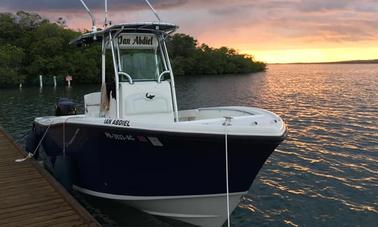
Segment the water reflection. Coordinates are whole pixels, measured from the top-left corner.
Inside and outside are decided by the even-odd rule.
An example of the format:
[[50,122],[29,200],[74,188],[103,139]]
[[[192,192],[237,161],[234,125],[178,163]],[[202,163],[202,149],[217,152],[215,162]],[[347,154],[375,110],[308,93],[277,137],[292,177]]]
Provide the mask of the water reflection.
[[[281,190],[280,196],[276,197],[278,202],[283,198],[299,207],[289,209],[287,215],[277,215],[270,223],[271,225],[288,224],[285,220],[293,220],[296,225],[308,225],[312,223],[322,223],[331,226],[339,224],[344,225],[368,225],[374,226],[378,224],[377,207],[378,195],[376,191],[378,180],[376,176],[378,149],[377,140],[378,124],[371,124],[378,121],[378,88],[377,67],[373,65],[326,65],[322,66],[316,65],[303,66],[299,65],[272,66],[267,73],[267,88],[261,96],[273,104],[261,100],[261,105],[281,114],[288,123],[290,128],[290,137],[273,155],[268,163],[263,168],[257,181],[251,189],[250,195],[254,198],[254,206],[262,210],[266,209],[274,213],[269,202],[263,195],[271,195]],[[279,207],[286,208],[291,207],[282,200]],[[301,208],[305,209],[310,215],[300,212]],[[260,220],[255,223],[265,222],[258,216],[253,216]],[[294,214],[295,218],[286,219]]]

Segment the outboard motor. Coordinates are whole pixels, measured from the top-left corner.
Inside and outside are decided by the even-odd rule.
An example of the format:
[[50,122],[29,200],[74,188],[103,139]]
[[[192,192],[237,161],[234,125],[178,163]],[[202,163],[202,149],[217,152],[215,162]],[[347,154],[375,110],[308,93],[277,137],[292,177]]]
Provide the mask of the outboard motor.
[[77,114],[76,103],[75,105],[74,101],[68,98],[59,98],[58,102],[56,104],[55,115],[58,116],[75,115]]

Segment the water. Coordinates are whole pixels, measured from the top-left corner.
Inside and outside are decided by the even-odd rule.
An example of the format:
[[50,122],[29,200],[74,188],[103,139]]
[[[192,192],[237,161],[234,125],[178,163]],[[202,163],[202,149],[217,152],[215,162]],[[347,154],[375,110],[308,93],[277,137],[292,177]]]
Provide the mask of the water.
[[[270,110],[280,115],[289,125],[289,136],[272,155],[260,172],[249,192],[232,215],[232,222],[235,227],[257,226],[378,226],[378,65],[270,65],[266,73],[243,75],[210,76],[190,78],[180,77],[176,79],[178,101],[180,109],[210,106],[235,105],[256,106]],[[0,124],[21,143],[34,117],[54,113],[54,104],[58,96],[69,96],[82,104],[82,94],[98,90],[98,86],[81,86],[70,89],[58,88],[45,88],[41,91],[37,88],[30,88],[7,90],[0,90]],[[79,196],[79,198],[96,217],[107,226],[182,226],[182,224],[156,218],[131,209],[120,215],[114,210],[101,208],[101,202],[95,202]]]

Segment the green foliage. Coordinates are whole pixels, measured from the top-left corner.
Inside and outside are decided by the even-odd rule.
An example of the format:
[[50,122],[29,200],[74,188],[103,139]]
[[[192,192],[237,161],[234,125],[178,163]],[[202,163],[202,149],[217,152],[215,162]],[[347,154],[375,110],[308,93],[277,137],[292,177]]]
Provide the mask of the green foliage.
[[21,83],[24,79],[24,75],[20,73],[21,66],[23,57],[24,57],[24,53],[22,49],[11,45],[7,44],[8,45],[0,46],[0,87],[10,86],[12,85]]
[[[94,45],[78,48],[68,44],[81,33],[66,28],[64,19],[60,18],[54,23],[42,18],[37,14],[21,11],[15,14],[9,13],[0,13],[0,87],[18,86],[19,83],[36,84],[40,75],[47,77],[57,76],[61,84],[66,75],[73,75],[73,83],[98,83],[101,78],[101,59],[100,55],[101,45]],[[226,74],[255,72],[265,70],[265,64],[261,62],[255,62],[252,56],[238,54],[235,50],[224,47],[218,49],[212,48],[204,44],[198,46],[197,40],[186,34],[174,34],[168,43],[168,47],[171,57],[171,61],[176,75]],[[114,75],[113,65],[110,57],[107,57],[107,75]],[[51,78],[44,81],[52,81]]]
[[168,44],[169,51],[172,57],[172,66],[176,75],[194,75],[217,74],[249,73],[263,71],[266,69],[266,63],[254,61],[253,57],[248,55],[239,54],[236,50],[225,47],[218,48],[218,49],[209,47],[205,44],[198,46],[197,40],[188,35],[182,34],[174,34],[171,38]]
[[99,47],[95,45],[81,49],[75,47],[69,44],[70,41],[80,35],[80,33],[65,28],[65,24],[60,17],[56,23],[52,23],[36,14],[20,11],[15,14],[7,13],[0,13],[0,52],[0,87],[16,86],[20,83],[34,84],[38,83],[39,75],[43,75],[48,78],[46,81],[52,80],[52,76],[57,76],[61,83],[66,75],[72,75],[74,79],[73,83],[95,83],[99,81],[100,67]]

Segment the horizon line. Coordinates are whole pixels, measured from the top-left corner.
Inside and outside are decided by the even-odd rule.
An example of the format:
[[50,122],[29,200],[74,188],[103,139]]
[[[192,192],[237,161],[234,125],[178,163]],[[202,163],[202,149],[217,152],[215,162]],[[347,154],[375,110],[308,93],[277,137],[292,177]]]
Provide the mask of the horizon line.
[[352,60],[331,61],[317,62],[264,62],[267,64],[305,64],[378,64],[378,58],[374,59],[368,59],[364,60],[360,59]]

